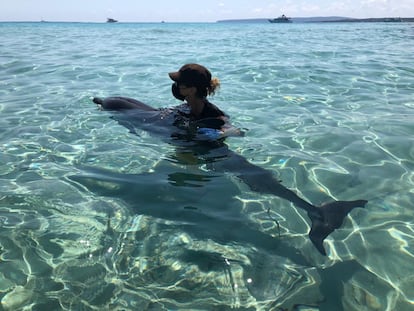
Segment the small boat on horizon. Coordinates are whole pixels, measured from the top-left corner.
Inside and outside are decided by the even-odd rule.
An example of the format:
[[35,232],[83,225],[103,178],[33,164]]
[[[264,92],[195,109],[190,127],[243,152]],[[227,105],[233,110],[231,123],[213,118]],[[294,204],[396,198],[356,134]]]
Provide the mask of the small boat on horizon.
[[267,20],[271,23],[292,23],[291,18],[288,17],[283,14],[279,17]]
[[115,23],[119,21],[112,18],[107,18],[107,23]]

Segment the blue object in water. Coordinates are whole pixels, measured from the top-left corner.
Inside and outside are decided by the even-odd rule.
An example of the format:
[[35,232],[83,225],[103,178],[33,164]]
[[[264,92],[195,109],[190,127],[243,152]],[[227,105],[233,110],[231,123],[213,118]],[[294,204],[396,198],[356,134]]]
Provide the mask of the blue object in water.
[[196,131],[199,135],[198,137],[203,139],[210,140],[216,140],[219,138],[220,138],[221,133],[220,131],[216,129],[206,128],[200,128]]

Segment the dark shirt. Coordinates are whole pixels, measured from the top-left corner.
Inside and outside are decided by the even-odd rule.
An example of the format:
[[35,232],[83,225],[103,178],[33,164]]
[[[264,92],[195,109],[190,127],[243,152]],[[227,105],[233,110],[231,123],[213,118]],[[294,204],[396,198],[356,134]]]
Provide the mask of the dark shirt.
[[[193,119],[198,120],[207,118],[211,118],[224,117],[226,116],[224,112],[223,112],[215,105],[207,101],[206,101],[203,109],[200,115],[196,118]],[[195,116],[190,115],[193,117]]]
[[203,109],[199,116],[195,116],[191,113],[190,108],[188,104],[183,104],[173,108],[173,110],[175,113],[173,125],[182,128],[186,128],[189,126],[189,122],[196,121],[208,118],[213,118],[226,117],[228,116],[215,105],[207,101],[206,101]]
[[207,101],[206,101],[203,109],[199,116],[196,116],[191,113],[190,108],[188,104],[183,104],[173,108],[171,109],[176,112],[178,118],[179,117],[183,117],[190,120],[194,121],[209,118],[227,117],[228,116],[215,105]]

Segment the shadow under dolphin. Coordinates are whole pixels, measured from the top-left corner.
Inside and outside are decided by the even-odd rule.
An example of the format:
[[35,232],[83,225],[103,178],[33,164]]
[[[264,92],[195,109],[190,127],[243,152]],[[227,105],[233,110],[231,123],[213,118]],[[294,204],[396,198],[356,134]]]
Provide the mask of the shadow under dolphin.
[[325,238],[336,229],[340,227],[349,212],[358,207],[364,208],[368,200],[336,201],[319,206],[315,206],[301,198],[294,192],[282,185],[272,172],[251,163],[242,156],[230,150],[223,140],[209,141],[197,139],[197,129],[203,127],[218,129],[225,123],[218,119],[206,119],[187,123],[187,128],[181,128],[174,125],[174,116],[176,112],[172,109],[155,109],[137,100],[124,97],[110,97],[103,99],[94,97],[93,102],[105,109],[113,112],[112,117],[122,125],[129,129],[131,133],[136,133],[136,128],[161,136],[176,147],[177,153],[175,160],[183,164],[198,162],[207,166],[213,172],[228,172],[236,176],[252,190],[259,193],[274,195],[289,201],[299,208],[305,210],[311,221],[311,228],[309,235],[311,242],[322,255],[326,255],[323,243]]
[[[230,186],[226,177],[213,175],[208,173],[192,174],[177,172],[177,169],[170,170],[174,173],[159,173],[127,174],[114,172],[106,169],[81,166],[77,168],[82,172],[66,177],[78,188],[82,188],[105,197],[118,198],[124,202],[137,214],[151,216],[155,218],[168,220],[168,227],[178,226],[180,231],[188,232],[193,238],[203,240],[208,239],[225,244],[234,242],[253,245],[258,249],[262,249],[275,254],[280,257],[289,258],[292,262],[301,266],[311,266],[308,260],[295,248],[291,246],[288,239],[281,238],[276,240],[271,236],[257,229],[257,225],[248,220],[236,210],[222,208],[224,204],[229,204],[229,199],[237,195],[239,190],[236,185]],[[212,204],[218,197],[222,200],[223,204]],[[215,197],[211,197],[210,193],[215,193]],[[193,187],[192,191],[188,191],[189,187]]]

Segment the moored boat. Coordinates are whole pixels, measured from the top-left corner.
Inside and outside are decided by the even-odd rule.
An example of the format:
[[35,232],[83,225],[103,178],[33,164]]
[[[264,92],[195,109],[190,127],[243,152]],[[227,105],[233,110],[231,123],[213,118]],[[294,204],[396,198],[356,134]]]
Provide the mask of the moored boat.
[[282,16],[276,18],[270,19],[269,20],[270,23],[292,23],[291,18],[288,17],[283,14],[284,15],[280,15]]

